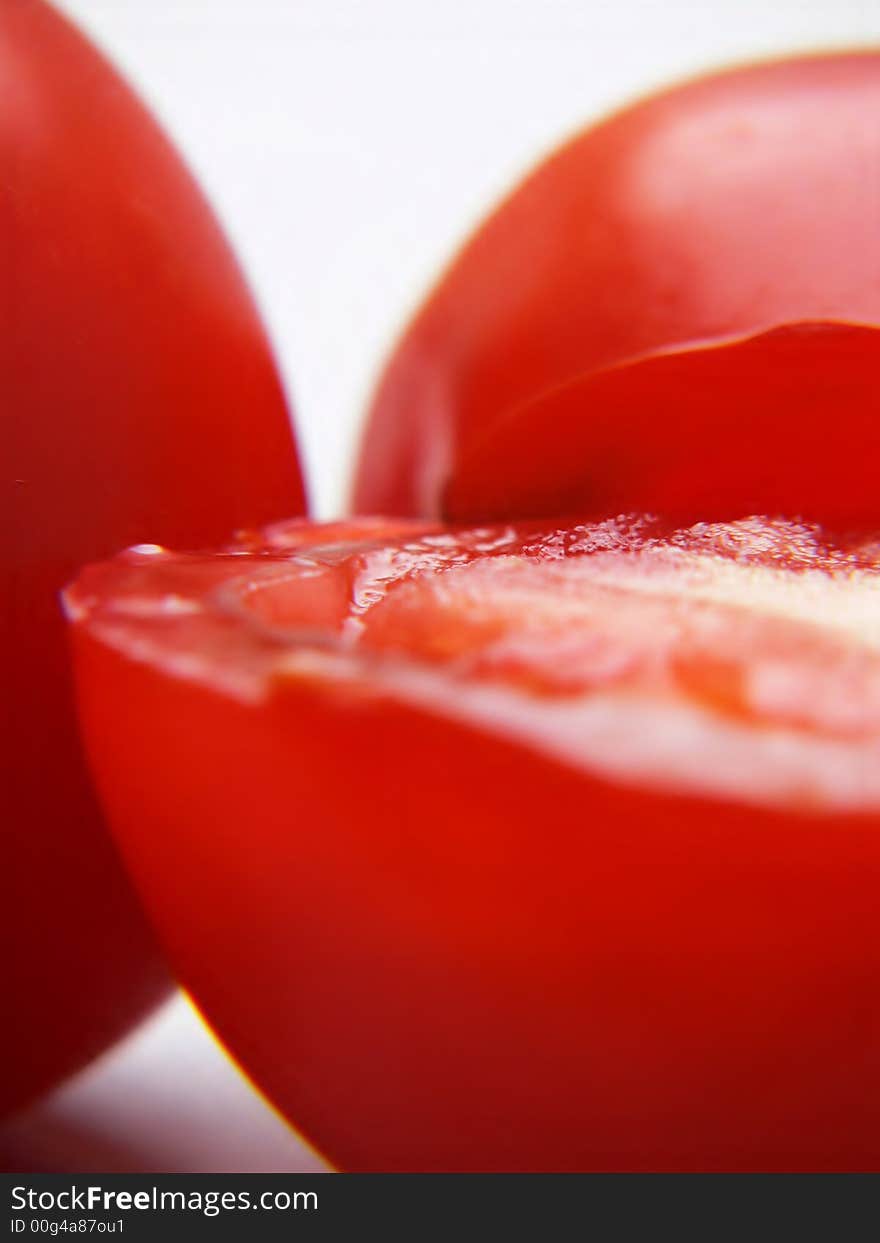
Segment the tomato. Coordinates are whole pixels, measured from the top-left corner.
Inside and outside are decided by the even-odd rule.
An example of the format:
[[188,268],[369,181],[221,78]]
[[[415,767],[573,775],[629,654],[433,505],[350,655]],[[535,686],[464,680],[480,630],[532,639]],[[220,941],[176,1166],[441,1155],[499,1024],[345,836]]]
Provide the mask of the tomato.
[[686,528],[638,518],[602,522],[444,529],[411,522],[276,526],[211,556],[140,547],[86,571],[69,593],[83,727],[103,801],[136,880],[194,998],[260,1087],[338,1165],[348,1170],[876,1170],[880,1155],[880,1076],[877,895],[880,878],[880,562],[877,539],[834,540],[805,525],[756,519]]
[[876,383],[880,353],[880,232],[877,228],[877,173],[880,166],[880,52],[814,56],[745,67],[696,80],[636,104],[577,136],[534,171],[474,234],[423,306],[391,356],[372,403],[355,493],[357,512],[438,515],[461,519],[656,509],[683,519],[739,517],[752,512],[789,513],[842,524],[876,525],[880,517],[871,464],[880,452]]
[[38,0],[11,0],[0,12],[0,234],[4,250],[0,383],[3,414],[2,550],[4,611],[2,748],[11,800],[4,808],[1,918],[7,1018],[0,1027],[0,1108],[16,1106],[99,1052],[168,989],[168,976],[98,813],[77,740],[64,629],[57,594],[79,565],[139,539],[157,538],[197,545],[222,539],[230,529],[302,509],[302,490],[284,397],[251,297],[214,219],[196,186],[159,130],[117,75],[68,23]]

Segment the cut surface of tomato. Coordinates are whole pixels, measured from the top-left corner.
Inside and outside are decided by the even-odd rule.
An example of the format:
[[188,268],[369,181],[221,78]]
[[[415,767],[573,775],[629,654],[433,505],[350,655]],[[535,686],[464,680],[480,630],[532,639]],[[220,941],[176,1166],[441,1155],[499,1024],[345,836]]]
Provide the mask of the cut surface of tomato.
[[303,509],[303,495],[286,405],[264,333],[240,271],[197,187],[159,129],[113,70],[64,19],[38,0],[13,0],[0,6],[0,302],[0,392],[3,477],[0,486],[3,712],[0,734],[4,764],[0,928],[8,1011],[0,1028],[0,1112],[22,1104],[105,1049],[170,988],[170,978],[98,811],[78,739],[59,591],[82,564],[149,537],[191,545],[214,544],[237,526],[261,523]]
[[880,1116],[877,890],[880,874],[880,547],[874,539],[825,537],[808,525],[758,519],[683,527],[635,516],[604,521],[446,529],[416,523],[286,524],[246,536],[211,557],[142,546],[86,571],[68,592],[83,728],[104,804],[124,854],[187,987],[254,1080],[333,1162],[348,1170],[877,1169]]
[[[476,232],[439,281],[390,356],[371,405],[355,490],[356,511],[480,519],[575,512],[604,516],[609,493],[619,508],[705,518],[738,518],[752,512],[786,513],[842,525],[880,521],[875,488],[859,464],[877,454],[877,357],[880,346],[880,231],[876,228],[880,133],[880,53],[866,52],[802,57],[710,75],[641,101],[575,137],[530,174]],[[787,468],[802,439],[827,443],[826,471]],[[785,498],[776,495],[761,486],[769,475],[788,482]],[[699,512],[711,479],[714,510]],[[782,357],[777,328],[790,328]]]

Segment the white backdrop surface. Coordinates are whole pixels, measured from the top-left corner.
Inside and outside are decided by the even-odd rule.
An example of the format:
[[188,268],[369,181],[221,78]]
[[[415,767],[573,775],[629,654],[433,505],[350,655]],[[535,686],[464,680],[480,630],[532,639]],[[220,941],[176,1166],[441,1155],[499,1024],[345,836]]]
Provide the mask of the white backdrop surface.
[[[452,250],[503,190],[540,155],[592,117],[678,77],[755,56],[880,42],[880,5],[874,0],[621,0],[198,0],[65,0],[61,6],[110,54],[154,109],[201,180],[243,261],[268,325],[293,402],[316,512],[327,517],[343,508],[362,409],[380,363],[403,322]],[[184,1000],[177,1000],[133,1038],[29,1115],[0,1131],[0,1167],[183,1170],[319,1169],[320,1163],[252,1092],[216,1047]]]

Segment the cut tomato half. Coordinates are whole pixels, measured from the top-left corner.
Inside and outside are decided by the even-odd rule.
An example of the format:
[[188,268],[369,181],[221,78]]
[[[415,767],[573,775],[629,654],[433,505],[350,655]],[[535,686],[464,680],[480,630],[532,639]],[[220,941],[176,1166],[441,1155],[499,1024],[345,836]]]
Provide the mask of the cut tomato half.
[[870,1170],[880,1161],[880,926],[880,545],[867,540],[825,540],[813,527],[759,520],[681,529],[637,517],[592,524],[503,526],[450,530],[403,522],[273,526],[210,557],[142,546],[86,571],[66,596],[75,642],[82,722],[102,797],[132,871],[187,987],[256,1082],[336,1165],[352,1170]]

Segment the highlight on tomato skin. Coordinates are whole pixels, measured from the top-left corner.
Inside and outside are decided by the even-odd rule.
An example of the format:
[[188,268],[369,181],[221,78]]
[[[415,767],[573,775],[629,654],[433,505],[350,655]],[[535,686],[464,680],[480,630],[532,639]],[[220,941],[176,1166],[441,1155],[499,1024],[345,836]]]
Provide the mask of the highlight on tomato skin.
[[404,520],[274,526],[207,556],[142,546],[87,570],[68,592],[83,729],[102,799],[126,860],[187,988],[256,1083],[336,1166],[349,1170],[876,1170],[880,1113],[877,891],[880,867],[880,540],[824,536],[816,526],[760,519],[688,527],[635,517],[453,529]]
[[3,631],[2,686],[7,707],[0,730],[4,767],[3,851],[0,872],[0,927],[8,1017],[0,1026],[0,1113],[23,1105],[101,1052],[169,992],[171,978],[100,815],[78,738],[59,591],[82,564],[149,537],[194,545],[215,543],[237,526],[260,524],[305,507],[287,407],[265,335],[239,268],[196,184],[154,122],[112,68],[67,21],[40,0],[15,0],[0,5],[0,242],[8,261],[0,274],[4,311],[0,355],[4,478],[0,487],[0,552]]
[[[451,517],[459,522],[572,511],[600,516],[609,490],[622,509],[656,510],[662,501],[674,517],[735,518],[753,512],[790,513],[839,525],[880,520],[875,489],[858,464],[876,451],[876,360],[880,322],[880,235],[876,227],[876,171],[880,164],[880,53],[872,51],[815,55],[750,65],[702,77],[642,100],[577,135],[531,172],[470,238],[425,301],[389,357],[370,405],[354,490],[355,511]],[[810,441],[828,436],[833,469],[790,477],[791,509],[754,500],[768,474],[786,477],[785,446],[796,446],[805,424]],[[728,389],[758,406],[745,434],[730,436],[736,408]],[[664,364],[677,369],[677,388],[651,401],[649,382]],[[698,512],[710,472],[721,498],[712,513]],[[782,376],[774,329],[793,330]],[[628,469],[635,444],[645,462],[657,456],[654,474]],[[824,368],[816,367],[812,334],[825,328]],[[564,450],[556,438],[561,404],[567,402],[564,421],[572,441]],[[565,476],[557,478],[547,464],[565,451]],[[693,467],[672,477],[666,469],[681,459]],[[493,464],[505,458],[509,473],[501,479]],[[855,478],[838,468],[848,453]],[[690,400],[686,419],[679,418],[679,399]],[[858,439],[869,428],[864,456]],[[846,371],[845,401],[837,392]]]

